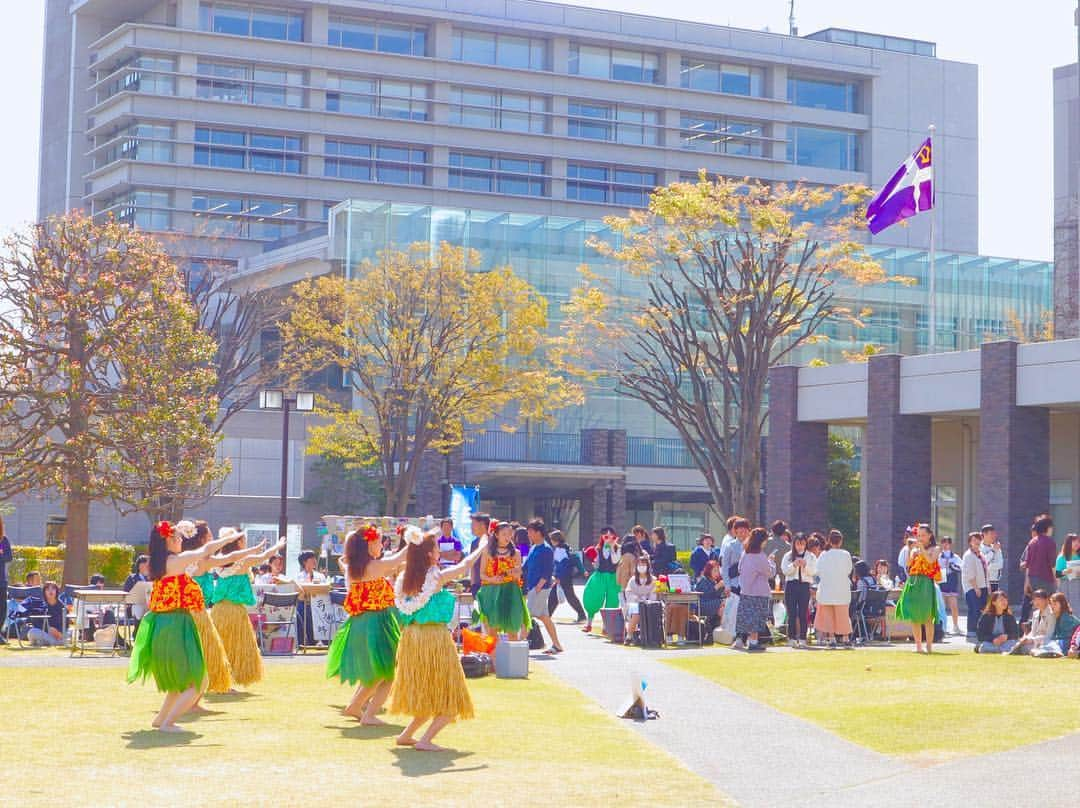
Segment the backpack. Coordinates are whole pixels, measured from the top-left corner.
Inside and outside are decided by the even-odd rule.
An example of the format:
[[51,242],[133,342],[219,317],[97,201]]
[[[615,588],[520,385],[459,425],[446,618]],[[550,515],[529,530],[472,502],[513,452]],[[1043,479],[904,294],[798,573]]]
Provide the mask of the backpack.
[[539,650],[545,648],[545,641],[538,622],[532,618],[530,629],[528,635],[528,645],[530,650]]

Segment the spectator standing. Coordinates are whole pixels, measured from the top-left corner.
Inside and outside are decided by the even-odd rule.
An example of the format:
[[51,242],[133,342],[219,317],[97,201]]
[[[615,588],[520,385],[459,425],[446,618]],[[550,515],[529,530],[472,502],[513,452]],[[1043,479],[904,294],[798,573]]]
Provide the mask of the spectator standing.
[[[473,513],[470,525],[473,538],[470,545],[470,555],[476,552],[482,540],[488,536],[492,519],[487,513]],[[481,586],[481,565],[478,561],[472,565],[470,571],[470,584],[471,592],[475,597]]]
[[1042,589],[1049,593],[1056,590],[1056,580],[1054,569],[1057,553],[1057,547],[1052,537],[1053,531],[1053,520],[1049,515],[1043,514],[1038,516],[1032,526],[1033,536],[1027,546],[1026,568],[1028,584],[1031,590]]
[[638,546],[641,555],[645,555],[655,560],[653,544],[650,540],[649,534],[643,526],[639,524],[633,527],[631,531]]
[[782,560],[784,556],[791,548],[791,534],[786,523],[782,520],[775,520],[770,527],[771,533],[764,546],[763,551],[776,570],[780,579],[778,588],[782,591],[784,575],[782,568]]
[[992,524],[987,523],[982,526],[980,530],[982,545],[979,550],[987,566],[989,586],[991,592],[997,591],[1000,585],[1000,579],[1004,566],[1004,557],[996,530]]
[[651,550],[644,550],[651,556],[653,575],[667,575],[676,564],[676,548],[668,541],[665,529],[659,525],[652,529],[652,537]]
[[625,608],[627,620],[624,643],[628,645],[632,643],[640,623],[640,607],[641,603],[656,601],[658,597],[655,588],[655,584],[651,570],[651,559],[646,555],[636,558],[635,570],[624,589]]
[[140,554],[136,559],[133,565],[132,571],[125,580],[123,586],[124,592],[130,592],[138,582],[149,582],[149,557],[144,554]]
[[[741,589],[738,610],[736,614],[736,632],[738,636],[735,647],[741,648],[744,641],[747,652],[763,651],[764,647],[759,642],[759,633],[768,631],[767,622],[770,615],[771,597],[771,580],[775,572],[774,567],[762,551],[768,535],[764,528],[757,528],[749,532],[744,553],[739,560],[738,573]],[[741,529],[737,524],[736,531]]]
[[817,558],[816,573],[818,578],[817,599],[817,612],[815,620],[815,632],[833,649],[837,648],[837,638],[850,637],[852,630],[850,614],[851,592],[850,577],[853,571],[853,563],[850,553],[842,548],[843,537],[840,531],[834,529],[829,532],[827,549]]
[[1055,566],[1055,573],[1060,591],[1065,594],[1069,604],[1077,604],[1080,608],[1080,538],[1074,533],[1069,533],[1063,543],[1061,552],[1057,558]]
[[462,544],[453,533],[454,527],[453,519],[445,518],[440,521],[440,535],[437,541],[440,554],[440,566],[450,566],[459,563],[462,557]]
[[625,594],[625,587],[633,575],[636,564],[640,554],[637,542],[632,535],[625,535],[622,541],[620,559],[616,566],[616,581],[621,594]]
[[802,533],[795,535],[791,548],[782,558],[781,569],[784,576],[784,599],[787,615],[788,637],[796,648],[803,648],[806,644],[808,627],[811,586],[816,574],[817,558],[807,549],[807,537]]
[[[316,553],[311,550],[304,550],[297,556],[301,568],[296,577],[296,583],[301,586],[309,584],[324,584],[327,580],[325,575],[316,569],[318,561]],[[311,644],[314,639],[314,624],[310,598],[306,597],[297,602],[297,622],[299,638],[299,644],[303,646]],[[319,640],[318,645],[323,646],[327,642]]]
[[973,532],[968,535],[968,549],[964,554],[961,565],[961,581],[967,608],[967,641],[978,641],[978,625],[982,615],[986,613],[987,598],[990,591],[988,562],[981,552],[986,546],[983,542],[984,533]]
[[952,615],[953,627],[952,634],[960,635],[958,602],[960,593],[961,565],[961,557],[954,553],[952,547],[952,538],[944,537],[941,544],[942,550],[939,562],[945,580],[939,585],[948,613]]
[[897,562],[897,583],[904,583],[907,578],[907,571],[909,564],[909,556],[912,549],[916,545],[916,540],[914,532],[910,527],[905,530],[904,543],[898,555]]
[[977,653],[1010,653],[1019,640],[1019,630],[1017,622],[1010,609],[1007,595],[1002,590],[992,594],[989,602],[979,616],[976,633],[977,641],[975,648]]
[[724,544],[721,549],[722,572],[728,592],[739,594],[741,585],[739,565],[744,553],[744,547],[750,536],[751,528],[749,520],[744,517],[736,516],[729,520],[731,537],[725,537]]
[[536,518],[527,523],[527,533],[530,544],[530,551],[524,563],[524,572],[529,614],[543,624],[552,643],[545,653],[552,655],[563,652],[556,628],[549,611],[549,593],[553,591],[554,571],[554,550],[547,541],[547,530],[543,520]]
[[0,608],[3,612],[0,616],[0,645],[6,644],[5,632],[7,617],[7,590],[8,586],[7,571],[7,565],[13,561],[13,552],[11,543],[6,535],[2,516],[0,516]]
[[582,596],[582,602],[587,614],[587,622],[583,629],[585,633],[591,632],[594,616],[603,608],[617,608],[620,604],[621,591],[616,581],[615,571],[621,558],[618,536],[612,527],[606,525],[596,546],[596,569],[588,578]]
[[586,618],[586,613],[574,589],[574,574],[576,567],[576,562],[561,531],[557,529],[552,529],[549,534],[549,541],[553,549],[553,557],[555,584],[549,591],[549,614],[553,615],[558,605],[558,590],[561,589],[567,603],[575,612],[577,616],[575,623],[583,623]]
[[701,576],[708,562],[712,560],[719,560],[719,554],[715,548],[715,540],[713,536],[707,533],[703,533],[699,538],[695,547],[690,556],[689,562],[693,576],[695,579]]

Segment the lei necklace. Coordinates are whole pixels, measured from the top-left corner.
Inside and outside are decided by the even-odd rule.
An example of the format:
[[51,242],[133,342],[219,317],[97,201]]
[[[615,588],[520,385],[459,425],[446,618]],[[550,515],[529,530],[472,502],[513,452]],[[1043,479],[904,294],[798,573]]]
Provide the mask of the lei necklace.
[[394,587],[395,599],[398,610],[404,614],[412,615],[424,607],[436,593],[442,589],[440,578],[440,572],[438,566],[433,566],[427,572],[423,586],[419,592],[408,596],[403,592],[404,572],[399,575]]

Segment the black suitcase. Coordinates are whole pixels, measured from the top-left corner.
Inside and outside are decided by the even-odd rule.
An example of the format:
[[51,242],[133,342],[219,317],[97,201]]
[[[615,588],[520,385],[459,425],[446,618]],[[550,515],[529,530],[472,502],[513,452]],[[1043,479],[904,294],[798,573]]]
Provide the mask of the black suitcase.
[[660,648],[665,644],[663,604],[654,601],[640,603],[639,610],[639,626],[641,637],[641,646],[645,648]]
[[490,655],[479,653],[469,653],[461,656],[460,660],[464,675],[468,678],[480,678],[490,674],[493,669],[492,661]]

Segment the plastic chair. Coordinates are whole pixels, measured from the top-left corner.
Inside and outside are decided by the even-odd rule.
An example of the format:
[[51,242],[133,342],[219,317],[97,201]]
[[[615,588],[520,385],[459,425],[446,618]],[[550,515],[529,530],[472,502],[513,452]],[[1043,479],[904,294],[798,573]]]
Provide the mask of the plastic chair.
[[878,624],[880,638],[887,643],[889,639],[887,621],[886,607],[889,591],[885,589],[868,589],[863,594],[859,601],[856,614],[857,620],[857,629],[862,640],[868,643],[874,639],[870,624]]
[[[258,634],[260,650],[263,655],[291,655],[295,653],[296,643],[296,608],[299,596],[297,592],[280,593],[274,592],[265,592],[263,596],[263,609],[271,608],[277,610],[285,610],[278,619],[270,620],[265,619],[265,613],[261,615],[264,619],[260,621]],[[283,627],[285,628],[284,637],[292,640],[287,651],[274,650],[272,640],[277,638],[270,637],[269,634]]]
[[[48,624],[48,614],[42,615],[30,615],[14,616],[9,620],[7,630],[9,640],[13,629],[20,648],[24,648],[23,633],[19,628],[20,624],[34,627],[35,620],[41,624],[37,627],[45,631]],[[20,603],[31,596],[43,600],[43,588],[39,586],[8,586],[8,599]]]

